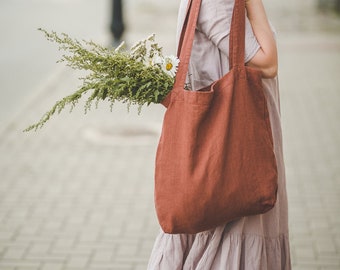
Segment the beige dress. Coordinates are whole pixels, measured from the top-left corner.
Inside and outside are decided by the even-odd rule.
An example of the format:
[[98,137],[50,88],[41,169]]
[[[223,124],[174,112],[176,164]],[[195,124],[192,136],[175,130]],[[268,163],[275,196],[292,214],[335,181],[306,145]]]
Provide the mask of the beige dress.
[[[288,230],[288,219],[286,187],[282,145],[278,84],[277,78],[263,80],[268,104],[273,133],[274,145],[279,173],[279,185],[277,202],[274,208],[265,214],[247,217],[214,229],[194,235],[179,234],[175,235],[167,234],[161,231],[156,240],[149,262],[148,269],[173,270],[188,269],[203,270],[287,270],[291,269]],[[229,32],[234,0],[202,0],[202,4],[196,30],[188,76],[188,84],[195,90],[207,86],[228,72]],[[245,62],[249,61],[259,49],[259,45],[253,33],[251,26],[247,20],[246,25],[246,49]],[[186,11],[187,0],[182,0],[179,8],[178,29],[179,36]]]

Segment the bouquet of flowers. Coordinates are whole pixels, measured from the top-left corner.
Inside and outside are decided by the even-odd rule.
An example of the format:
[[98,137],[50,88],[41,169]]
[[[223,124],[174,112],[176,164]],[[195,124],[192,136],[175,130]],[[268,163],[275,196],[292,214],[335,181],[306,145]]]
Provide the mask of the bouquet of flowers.
[[174,56],[164,56],[162,52],[162,48],[156,43],[154,34],[138,42],[127,51],[123,42],[118,48],[107,48],[90,41],[80,41],[70,38],[67,34],[63,33],[59,35],[55,32],[48,32],[43,29],[38,29],[44,33],[48,40],[59,44],[59,49],[70,53],[64,56],[57,62],[66,62],[69,67],[76,70],[84,70],[90,72],[85,77],[81,78],[82,84],[75,92],[61,99],[47,112],[43,116],[39,122],[28,127],[24,131],[36,130],[42,127],[50,118],[54,114],[59,113],[68,105],[70,105],[70,112],[85,93],[90,93],[85,104],[85,113],[90,109],[93,102],[95,102],[96,108],[100,100],[105,100],[109,101],[111,108],[116,101],[126,102],[128,107],[132,104],[137,104],[139,113],[142,106],[161,102],[173,87],[175,76],[179,62],[178,58]]

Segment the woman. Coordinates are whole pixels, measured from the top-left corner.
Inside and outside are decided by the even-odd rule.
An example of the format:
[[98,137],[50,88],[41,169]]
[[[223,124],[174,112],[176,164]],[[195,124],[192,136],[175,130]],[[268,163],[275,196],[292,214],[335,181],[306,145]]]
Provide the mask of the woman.
[[[275,207],[265,214],[247,217],[214,229],[194,235],[172,235],[161,232],[157,238],[150,259],[148,269],[173,270],[187,269],[204,270],[243,270],[291,270],[288,231],[288,221],[286,188],[282,146],[278,87],[277,78],[277,52],[275,38],[269,23],[261,0],[246,0],[247,18],[246,23],[246,43],[245,64],[261,70],[271,121],[274,144],[274,149],[277,161],[279,178],[278,198]],[[228,72],[229,34],[233,8],[235,0],[202,0],[201,8],[198,20],[189,68],[187,85],[193,90],[204,88],[220,78]],[[180,33],[186,12],[188,0],[182,0],[179,11],[178,37]]]

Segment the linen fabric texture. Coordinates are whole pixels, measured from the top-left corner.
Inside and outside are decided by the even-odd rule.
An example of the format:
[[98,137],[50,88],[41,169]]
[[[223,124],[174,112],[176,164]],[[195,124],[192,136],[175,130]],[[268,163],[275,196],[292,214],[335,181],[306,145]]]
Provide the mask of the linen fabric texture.
[[[236,270],[261,269],[265,270],[276,269],[291,270],[288,225],[288,214],[286,186],[282,145],[282,137],[280,117],[280,108],[278,82],[277,78],[272,79],[262,79],[270,118],[274,149],[278,172],[278,190],[276,204],[272,209],[264,214],[243,217],[237,220],[197,234],[169,234],[161,230],[155,242],[149,262],[148,269],[186,269],[227,269]],[[194,90],[206,87],[226,74],[229,70],[229,49],[230,27],[234,0],[203,0],[195,32],[194,41],[189,64],[189,70],[186,83],[192,86]],[[246,18],[245,51],[245,62],[249,61],[256,53],[259,47],[248,20]],[[186,14],[187,0],[182,0],[180,5],[178,23],[178,41]]]

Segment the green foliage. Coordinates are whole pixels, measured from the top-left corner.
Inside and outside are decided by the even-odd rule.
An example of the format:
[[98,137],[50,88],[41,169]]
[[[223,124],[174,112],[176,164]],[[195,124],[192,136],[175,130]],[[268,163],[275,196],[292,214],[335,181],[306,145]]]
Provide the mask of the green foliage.
[[42,127],[55,113],[59,113],[68,105],[73,109],[85,93],[90,93],[85,104],[85,113],[90,109],[93,103],[97,106],[100,100],[108,100],[111,108],[116,101],[127,103],[129,108],[130,105],[138,105],[139,113],[143,105],[149,105],[152,103],[160,103],[170,91],[174,82],[174,78],[165,72],[158,63],[154,64],[151,62],[156,56],[163,57],[161,49],[155,41],[153,35],[139,42],[131,48],[130,52],[125,50],[123,44],[116,49],[104,47],[93,42],[84,40],[80,41],[70,38],[67,34],[63,33],[59,35],[55,32],[50,33],[43,29],[38,29],[43,32],[48,40],[59,44],[59,50],[68,52],[57,62],[64,62],[73,69],[78,70],[83,70],[89,73],[81,79],[83,84],[73,93],[56,102],[54,106],[47,112],[43,116],[39,122],[28,127],[24,131],[36,130]]

